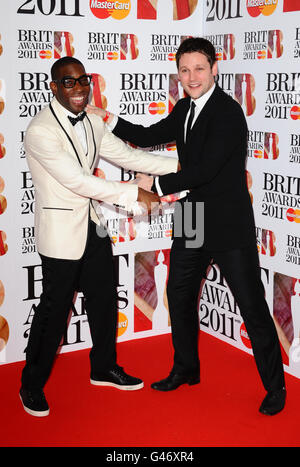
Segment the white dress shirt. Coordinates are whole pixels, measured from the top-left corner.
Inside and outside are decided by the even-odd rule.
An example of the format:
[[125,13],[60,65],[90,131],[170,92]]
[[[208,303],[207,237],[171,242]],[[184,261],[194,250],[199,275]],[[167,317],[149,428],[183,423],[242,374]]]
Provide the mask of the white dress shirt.
[[[192,100],[190,101],[195,103],[195,113],[191,128],[195,122],[204,106],[212,94],[215,88],[215,83],[206,93],[197,99],[190,99]],[[186,117],[185,124],[185,133],[186,135],[186,130],[188,119],[190,114],[190,110],[189,110]]]
[[[82,120],[80,121],[79,121],[74,125],[74,129],[83,148],[86,155],[87,155],[87,140],[86,131]],[[64,108],[64,110],[67,116],[71,116],[71,117],[75,118],[79,115],[76,115]]]

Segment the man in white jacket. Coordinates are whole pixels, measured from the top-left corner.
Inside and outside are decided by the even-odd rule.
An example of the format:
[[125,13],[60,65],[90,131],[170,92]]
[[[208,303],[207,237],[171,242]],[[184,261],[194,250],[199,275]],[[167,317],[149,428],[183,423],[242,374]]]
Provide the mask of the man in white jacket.
[[101,118],[95,115],[86,115],[84,109],[88,103],[91,79],[81,62],[72,57],[64,57],[53,64],[51,71],[51,89],[55,97],[31,122],[26,132],[25,143],[26,156],[35,188],[35,231],[37,247],[42,262],[43,292],[32,323],[26,354],[26,364],[23,370],[20,395],[25,411],[35,416],[45,416],[50,413],[43,389],[50,373],[60,340],[63,334],[75,291],[83,291],[93,345],[90,354],[91,384],[105,386],[113,386],[119,389],[132,390],[143,388],[143,381],[127,374],[117,365],[115,344],[117,319],[116,292],[110,239],[108,235],[97,235],[97,227],[100,223],[93,201],[105,201],[131,212],[138,201],[151,210],[151,204],[159,201],[158,196],[135,185],[103,180],[93,175],[99,156],[127,169],[160,175],[177,171],[177,159],[147,154],[143,151],[131,148],[108,131]]

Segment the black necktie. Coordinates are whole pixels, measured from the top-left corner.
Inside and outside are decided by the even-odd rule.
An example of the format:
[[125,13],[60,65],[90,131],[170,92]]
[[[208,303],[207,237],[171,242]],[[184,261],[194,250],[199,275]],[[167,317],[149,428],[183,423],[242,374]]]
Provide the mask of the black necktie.
[[86,112],[84,111],[77,116],[78,117],[74,117],[68,116],[68,117],[71,122],[74,127],[78,121],[82,121],[85,117],[86,116]]
[[191,128],[195,113],[195,104],[193,100],[191,103],[189,119],[188,120],[186,132],[186,139],[187,141]]

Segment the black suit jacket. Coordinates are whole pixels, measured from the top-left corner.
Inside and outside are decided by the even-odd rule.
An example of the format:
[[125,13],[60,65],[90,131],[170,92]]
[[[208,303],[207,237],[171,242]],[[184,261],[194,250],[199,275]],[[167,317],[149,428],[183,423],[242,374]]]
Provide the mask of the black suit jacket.
[[180,172],[160,176],[158,181],[164,195],[185,190],[190,190],[187,200],[193,202],[204,201],[204,247],[210,250],[224,250],[245,247],[251,243],[255,243],[255,227],[252,206],[247,186],[245,167],[247,152],[247,126],[244,114],[239,104],[216,85],[215,90],[205,105],[193,126],[186,144],[184,140],[184,124],[190,104],[190,97],[179,100],[169,115],[157,123],[146,128],[140,125],[133,124],[120,118],[113,132],[123,139],[142,147],[176,141],[178,155],[181,166]]

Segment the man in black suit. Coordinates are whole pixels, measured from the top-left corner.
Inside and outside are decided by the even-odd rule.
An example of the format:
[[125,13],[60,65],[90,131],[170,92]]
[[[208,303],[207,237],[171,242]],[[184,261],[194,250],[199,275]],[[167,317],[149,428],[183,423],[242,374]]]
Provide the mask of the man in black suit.
[[[177,149],[181,168],[179,172],[156,177],[152,187],[160,196],[187,190],[188,194],[177,207],[185,214],[188,203],[193,207],[193,220],[186,213],[182,225],[192,222],[197,226],[197,204],[204,203],[204,243],[199,247],[196,237],[194,246],[185,235],[174,238],[170,258],[170,270],[167,291],[171,322],[174,351],[174,363],[171,373],[167,378],[152,384],[152,388],[162,391],[173,390],[185,383],[190,385],[199,383],[198,326],[197,300],[201,281],[205,275],[207,267],[213,262],[219,266],[237,302],[249,336],[258,370],[267,394],[260,407],[260,412],[272,415],[283,409],[286,396],[283,366],[278,336],[264,296],[264,288],[261,280],[256,242],[255,227],[252,205],[246,183],[245,162],[247,151],[247,126],[244,114],[239,104],[219,88],[215,81],[217,66],[214,46],[204,38],[189,38],[180,45],[176,55],[179,81],[188,97],[179,100],[169,115],[157,123],[146,128],[118,118],[112,133],[141,147],[165,143],[176,140]],[[109,115],[108,123],[113,123],[115,116]]]

